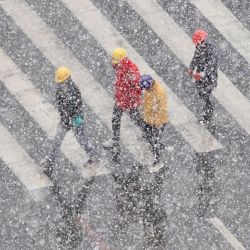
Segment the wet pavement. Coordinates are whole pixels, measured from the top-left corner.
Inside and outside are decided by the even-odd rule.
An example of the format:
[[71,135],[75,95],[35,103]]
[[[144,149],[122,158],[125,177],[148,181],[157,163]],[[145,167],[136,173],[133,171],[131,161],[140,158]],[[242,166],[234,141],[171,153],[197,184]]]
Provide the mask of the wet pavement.
[[[58,156],[50,178],[54,186],[30,191],[26,188],[4,160],[0,160],[0,216],[1,232],[0,249],[128,249],[250,249],[250,209],[249,152],[250,138],[247,132],[218,100],[213,97],[215,112],[212,123],[203,127],[222,145],[221,149],[205,152],[197,152],[170,121],[163,135],[163,143],[167,146],[161,151],[165,167],[152,173],[146,164],[139,161],[133,152],[122,143],[122,164],[115,164],[112,160],[112,153],[102,148],[101,143],[111,136],[110,129],[87,100],[83,100],[86,117],[86,131],[99,157],[101,165],[104,160],[109,173],[87,177],[82,176],[81,171],[61,151]],[[198,117],[200,108],[200,102],[185,73],[186,67],[168,46],[126,1],[109,1],[91,0],[92,4],[111,24],[161,78],[192,113]],[[110,56],[101,43],[83,25],[67,7],[63,1],[36,0],[21,0],[36,14],[72,53],[107,93],[111,98],[114,74],[110,60]],[[54,105],[55,86],[53,84],[55,65],[43,54],[43,50],[34,45],[32,40],[6,11],[4,0],[0,2],[0,44],[2,49],[42,94],[47,101]],[[208,29],[214,41],[222,50],[222,61],[220,69],[249,102],[249,88],[250,66],[248,62],[202,14],[188,0],[179,1],[156,1],[175,21],[190,36],[196,26],[202,25]],[[0,120],[3,125],[40,168],[44,158],[48,155],[52,141],[34,118],[6,86],[5,81],[0,80],[0,90],[2,97],[0,103]],[[233,13],[249,28],[247,14],[243,15],[240,6],[234,6]],[[217,228],[216,219],[222,222],[227,230],[232,233],[233,237]],[[229,9],[233,7],[232,1],[223,1]],[[82,84],[89,84],[86,79],[82,79]],[[15,75],[13,71],[8,71],[10,75]],[[146,36],[147,46],[143,44]],[[46,41],[46,30],[43,37]],[[240,244],[235,242],[233,236]],[[248,7],[247,1],[243,2]]]

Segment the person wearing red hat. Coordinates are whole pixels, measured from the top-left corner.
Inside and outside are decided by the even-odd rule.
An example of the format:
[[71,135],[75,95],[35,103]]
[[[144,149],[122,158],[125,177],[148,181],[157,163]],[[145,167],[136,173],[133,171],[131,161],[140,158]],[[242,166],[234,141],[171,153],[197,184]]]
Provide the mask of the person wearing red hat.
[[201,29],[197,29],[192,36],[192,40],[196,47],[194,55],[187,73],[192,77],[199,96],[201,100],[206,104],[203,109],[204,113],[203,116],[200,120],[201,123],[209,123],[213,115],[213,106],[211,100],[211,94],[213,90],[217,85],[217,81],[218,75],[217,71],[218,65],[218,53],[214,46],[206,41],[208,36],[207,32]]

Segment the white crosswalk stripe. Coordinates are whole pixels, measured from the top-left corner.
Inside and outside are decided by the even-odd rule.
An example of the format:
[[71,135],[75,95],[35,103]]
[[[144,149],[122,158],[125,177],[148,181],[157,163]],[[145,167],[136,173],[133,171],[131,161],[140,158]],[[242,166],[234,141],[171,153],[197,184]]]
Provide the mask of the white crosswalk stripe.
[[34,87],[34,86],[15,64],[4,52],[0,47],[0,79],[5,85],[11,94],[15,96],[20,103],[30,114],[34,118],[49,137],[53,137],[55,135],[56,129],[58,122],[58,113],[55,109],[53,105],[46,101],[38,89]]
[[[48,136],[53,138],[55,134],[56,128],[58,125],[58,113],[55,109],[53,105],[46,101],[38,89],[34,87],[27,77],[21,72],[10,58],[6,55],[2,49],[0,49],[0,69],[1,73],[0,78],[10,92],[12,94],[13,94],[20,103],[31,115],[34,119],[41,127],[46,132]],[[88,176],[89,178],[91,175],[91,171],[83,168],[84,163],[87,161],[88,157],[84,150],[80,146],[76,140],[75,136],[70,132],[69,132],[64,139],[61,147],[63,152],[74,165],[80,168],[82,173],[84,177]],[[99,173],[108,172],[104,170],[100,171],[96,170],[98,171],[93,172],[93,175],[98,175]]]
[[203,16],[207,18],[219,31],[233,46],[247,61],[250,64],[250,32],[231,12],[222,2],[221,0],[212,0],[208,1],[204,0],[190,0],[190,2],[194,4],[201,12]]
[[[53,63],[58,66],[68,64],[73,70],[76,63],[80,71],[82,67],[79,63],[71,59],[73,57],[70,52],[63,49],[58,49],[64,47],[56,37],[55,35],[51,33],[36,14],[24,3],[20,1],[11,1],[2,5],[6,11],[14,17],[17,22],[30,37],[36,46],[40,48],[43,52],[51,61]],[[46,125],[46,132],[54,131],[55,123],[58,117],[53,107],[47,102],[42,97],[37,89],[36,90],[33,95],[33,100],[40,100],[35,109],[30,110],[31,106],[29,100],[30,97],[27,92],[23,92],[22,98],[18,96],[14,85],[19,83],[16,78],[10,77],[6,79],[11,82],[11,92],[16,95],[18,100],[21,98],[22,104],[34,117],[43,129]],[[105,167],[96,169],[92,171],[89,169],[82,167],[88,158],[82,147],[78,143],[72,133],[68,133],[62,144],[62,150],[71,162],[80,169],[81,173],[85,177],[93,175],[97,175],[110,172]],[[28,82],[26,77],[16,68],[14,70],[19,72],[17,74],[23,84],[23,89],[31,88],[32,83]],[[79,76],[83,78],[76,77],[77,80],[84,79],[83,75],[81,72]],[[47,116],[47,110],[51,110],[50,116]],[[4,58],[8,63],[9,66],[11,63],[6,57]],[[30,20],[34,21],[33,25],[30,25]],[[40,30],[39,36],[36,30]],[[12,69],[15,67],[12,63],[11,67]],[[43,114],[41,117],[40,113],[41,109]],[[4,62],[2,66],[4,67]],[[14,87],[14,92],[12,91]]]
[[[80,88],[84,99],[94,110],[99,117],[110,127],[111,115],[107,110],[112,111],[113,101],[89,73],[74,56],[48,28],[32,9],[23,1],[17,0],[11,0],[0,4],[5,10],[13,18],[29,37],[32,41],[54,65],[58,66],[63,65],[69,65],[73,72],[73,76],[80,84]],[[42,95],[11,61],[1,50],[0,53],[1,59],[0,69],[2,73],[1,79],[9,90],[33,117],[46,132],[48,136],[52,137],[55,133],[56,124],[59,116],[53,106],[43,99]],[[118,32],[113,27],[109,22],[96,8],[89,0],[83,2],[78,0],[74,1],[62,0],[79,20],[110,54],[116,46],[124,46],[129,52],[130,56],[138,65],[142,72],[148,72],[154,75],[157,80],[162,81],[140,56]],[[139,13],[166,43],[181,60],[187,65],[191,59],[194,49],[189,38],[165,11],[162,10],[155,0],[146,0],[143,6],[136,0],[128,0],[129,4]],[[196,119],[193,115],[169,88],[166,88],[169,96],[170,120],[176,129],[197,152],[207,152],[222,148],[221,144],[202,126],[196,123]],[[245,130],[250,133],[250,127],[248,114],[250,109],[249,103],[246,99],[233,85],[224,74],[220,73],[220,83],[214,94]],[[129,120],[127,115],[122,124],[122,138],[125,145],[142,163],[149,164],[152,160],[152,156],[146,152],[148,148],[143,152],[144,145],[137,139],[140,132]],[[73,135],[70,133],[66,136],[61,149],[74,165],[82,167],[87,158],[86,154],[76,141]],[[83,78],[90,83],[87,88],[80,82]],[[225,87],[230,94],[229,95],[222,91]],[[239,112],[239,107],[244,109],[246,112]],[[33,25],[29,25],[30,20],[34,21]],[[145,162],[145,156],[149,157]],[[109,172],[107,169],[101,172]],[[233,102],[232,99],[237,100],[237,102]],[[36,30],[40,30],[39,35]],[[92,95],[93,91],[97,94]],[[99,31],[102,26],[102,32]],[[92,22],[93,18],[96,22]]]
[[[90,83],[87,88],[82,84],[79,85],[84,99],[95,111],[98,116],[110,127],[111,115],[107,110],[112,110],[113,102],[107,94],[75,57],[47,27],[36,14],[25,2],[18,0],[11,0],[11,1],[0,3],[7,13],[11,15],[32,41],[54,65],[70,65],[73,72],[73,76],[79,84],[84,77]],[[142,72],[148,72],[154,75],[157,80],[162,81],[140,56],[100,13],[90,1],[73,1],[63,0],[66,5],[89,31],[102,45],[110,54],[116,46],[124,46],[129,52],[130,56],[138,65]],[[154,0],[146,0],[143,8],[138,1],[127,0],[130,4],[151,26],[170,47],[179,58],[187,65],[190,60],[194,49],[186,34],[180,28],[161,8]],[[1,70],[6,73],[2,75],[3,80],[10,91],[42,127],[49,136],[53,136],[55,132],[55,126],[58,115],[53,106],[44,100],[39,92],[28,80],[24,75],[21,78],[21,83],[16,89],[16,78],[20,77],[20,70],[16,69],[15,75],[7,74],[7,65]],[[202,126],[197,123],[194,116],[183,104],[169,88],[166,88],[169,96],[170,120],[176,129],[197,152],[207,152],[222,148],[221,144]],[[250,131],[248,117],[244,114],[248,114],[249,103],[244,97],[230,82],[221,72],[220,86],[216,89],[214,94],[241,125],[248,131]],[[137,139],[140,131],[131,124],[127,115],[122,124],[122,137],[125,145],[141,162],[148,164],[152,159],[152,155],[145,161],[146,152],[142,152],[143,145]],[[81,167],[88,157],[76,141],[73,135],[69,133],[63,142],[62,149],[65,154],[75,166]],[[224,89],[226,85],[230,95],[226,95],[222,88],[222,83]],[[2,68],[4,60],[8,61],[1,51],[2,61]],[[239,112],[239,107],[246,109],[242,117],[243,112]],[[29,20],[34,20],[34,24],[29,26]],[[238,99],[237,105],[231,99]],[[36,105],[29,105],[31,101]],[[42,31],[37,35],[37,30]],[[14,84],[8,84],[11,80]],[[97,95],[91,95],[94,91]],[[165,31],[167,26],[168,34]],[[99,31],[102,26],[102,32]],[[92,22],[93,18],[96,22]]]
[[246,250],[246,249],[237,239],[225,226],[221,220],[216,217],[209,219],[209,222],[214,225],[217,229],[227,240],[232,246],[235,250]]
[[[102,45],[111,55],[113,48],[121,46],[125,47],[128,51],[130,58],[135,61],[142,73],[145,72],[152,74],[158,82],[163,82],[139,55],[126,41],[99,12],[89,0],[82,1],[78,0],[72,1],[68,0],[64,0],[67,6],[89,31]],[[205,128],[198,124],[192,113],[188,110],[171,90],[167,87],[167,91],[169,98],[169,103],[170,121],[192,147],[198,152],[206,152],[222,148],[220,144]],[[124,124],[123,132],[126,128]],[[95,22],[91,21],[95,19]]]
[[[72,78],[77,82],[84,100],[107,127],[111,130],[112,111],[114,103],[113,99],[106,91],[83,66],[70,50],[50,29],[31,7],[24,0],[9,0],[0,2],[0,6],[13,18],[16,23],[50,62],[57,67],[63,65],[70,67],[72,71]],[[46,133],[48,137],[53,138],[58,124],[58,113],[53,105],[47,101],[41,93],[5,52],[0,47],[0,79],[8,90]],[[101,13],[89,0],[61,0],[77,19],[110,55],[114,48],[122,46],[127,50],[130,58],[138,65],[141,72],[152,74],[156,80],[163,83],[162,79],[156,73]],[[193,55],[194,47],[189,36],[181,28],[159,5],[156,0],[144,0],[143,4],[138,0],[126,0],[157,34],[183,63],[188,66]],[[51,181],[41,170],[6,128],[0,122],[0,141],[5,143],[0,143],[0,157],[29,191],[35,190],[53,185]],[[176,130],[196,152],[202,153],[224,148],[205,127],[197,123],[195,116],[171,90],[165,83],[169,100],[170,121]],[[190,0],[250,64],[250,33],[219,0],[206,1]],[[250,134],[250,103],[245,97],[231,82],[226,75],[219,71],[219,83],[213,94],[222,105],[248,134]],[[83,166],[88,157],[71,132],[68,132],[60,148],[65,155],[79,170],[84,178],[88,178],[92,176],[105,175],[110,173],[105,160],[102,165],[85,168]],[[146,166],[151,164],[153,156],[149,148],[142,139],[141,132],[130,120],[127,114],[123,118],[121,132],[121,139],[126,148],[133,154],[134,158]],[[217,217],[208,219],[224,236],[235,249],[246,249],[242,245]],[[149,167],[150,173],[156,170]]]
[[[107,126],[111,128],[112,111],[114,102],[104,89],[94,79],[89,73],[74,56],[69,49],[65,48],[59,39],[51,32],[49,30],[40,18],[24,3],[17,0],[12,0],[12,1],[1,4],[8,14],[9,13],[30,38],[35,45],[40,48],[44,55],[56,66],[65,65],[71,68],[72,72],[72,76],[79,85],[83,98]],[[129,119],[127,115],[123,121],[123,125],[126,129],[122,129],[121,137],[124,144],[137,159],[141,162],[147,164],[152,161],[153,157],[147,146],[146,148],[137,138],[140,133],[139,129],[135,127]],[[32,26],[30,25],[29,20],[35,20]],[[82,84],[83,80],[89,84]],[[146,154],[150,158],[144,159]],[[38,35],[37,30],[41,30],[40,31]],[[143,149],[147,150],[145,153]]]
[[25,187],[30,191],[32,191],[36,189],[48,187],[53,185],[49,178],[44,174],[43,174],[41,170],[30,157],[16,141],[5,127],[0,123],[0,157],[7,165],[13,172]]
[[[143,5],[141,5],[139,0],[127,0],[131,5],[145,20],[154,30],[184,64],[188,67],[193,55],[194,47],[192,43],[190,38],[158,4],[156,0],[145,0]],[[250,104],[246,97],[233,85],[226,75],[219,71],[218,83],[218,87],[213,91],[213,94],[217,99],[241,126],[243,128],[250,134]]]

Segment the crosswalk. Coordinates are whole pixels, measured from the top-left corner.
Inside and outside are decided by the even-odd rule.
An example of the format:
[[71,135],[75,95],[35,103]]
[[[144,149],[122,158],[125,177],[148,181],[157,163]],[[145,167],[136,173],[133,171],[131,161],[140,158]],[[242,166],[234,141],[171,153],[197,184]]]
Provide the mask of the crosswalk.
[[[113,48],[120,46],[125,47],[129,54],[132,60],[137,62],[138,67],[140,68],[141,72],[147,72],[153,75],[159,82],[163,82],[162,80],[145,62],[133,49],[112,26],[98,11],[93,4],[89,1],[84,1],[84,6],[81,1],[74,1],[74,2],[65,0],[66,5],[75,15],[78,19],[88,30],[102,45],[107,52],[112,53]],[[192,113],[186,108],[172,91],[168,88],[167,90],[169,99],[169,110],[171,118],[171,122],[179,133],[186,139],[197,152],[203,152],[215,150],[221,148],[221,146],[213,137],[210,133],[201,126],[198,125],[196,120]],[[102,27],[103,33],[101,33],[99,28],[102,24],[106,24]],[[86,11],[82,13],[80,6],[83,6]],[[95,18],[95,23],[91,22]],[[119,43],[123,40],[122,44]]]
[[[128,51],[128,55],[138,66],[142,73],[150,73],[160,82],[165,85],[169,100],[170,124],[174,131],[171,137],[187,147],[191,152],[202,153],[223,150],[231,145],[232,134],[236,134],[243,141],[249,142],[250,126],[250,93],[245,74],[236,70],[230,61],[220,68],[218,86],[213,93],[218,111],[214,118],[214,124],[219,123],[224,128],[218,133],[212,133],[210,129],[197,122],[196,109],[197,102],[188,78],[185,73],[195,49],[189,36],[194,27],[187,28],[190,20],[186,19],[181,23],[176,19],[182,13],[170,8],[175,1],[144,0],[142,5],[140,0],[117,1],[89,0],[57,0],[52,2],[48,0],[39,1],[33,0],[9,0],[0,2],[0,15],[5,28],[0,35],[0,80],[4,89],[8,91],[16,106],[23,109],[26,114],[30,115],[30,124],[43,133],[44,140],[53,140],[58,124],[59,117],[54,105],[54,93],[53,78],[56,67],[64,65],[71,69],[73,77],[80,89],[84,104],[89,113],[88,128],[98,138],[91,138],[98,146],[111,135],[112,108],[114,104],[112,93],[113,72],[110,63],[110,56],[114,48],[123,47]],[[28,190],[48,187],[54,184],[41,172],[40,163],[47,151],[39,146],[36,159],[32,159],[34,154],[26,151],[31,147],[37,147],[36,142],[40,137],[34,138],[32,146],[28,145],[31,139],[21,139],[22,129],[14,131],[6,125],[8,117],[1,114],[0,137],[4,144],[0,144],[0,157],[9,167]],[[234,59],[239,58],[239,64],[244,62],[246,75],[250,72],[250,33],[221,1],[211,1],[181,0],[188,6],[195,6],[203,19],[214,27],[220,35],[219,47],[224,51],[220,44],[230,44]],[[92,169],[83,169],[87,156],[76,140],[73,134],[69,131],[60,149],[63,155],[83,178],[109,174],[111,161],[101,148],[95,147],[102,160],[99,167]],[[121,140],[127,155],[146,166],[151,164],[153,156],[140,131],[130,120],[128,115],[124,115],[121,130]],[[211,41],[216,35],[210,27]],[[0,110],[8,111],[2,102]],[[174,150],[167,153],[175,155]],[[224,119],[219,119],[222,113]],[[181,151],[182,147],[174,149]],[[20,139],[16,141],[18,134]]]
[[221,1],[217,1],[213,0],[208,2],[208,1],[191,0],[190,2],[194,4],[201,12],[218,30],[246,60],[249,64],[250,60],[250,47],[249,49],[250,41],[250,31],[240,22],[238,20],[225,6]]
[[[178,57],[184,64],[188,67],[193,54],[193,44],[189,38],[174,21],[171,17],[167,15],[155,1],[148,1],[146,0],[143,6],[139,4],[139,1],[130,0],[128,1],[139,14],[144,17],[149,24]],[[250,118],[250,104],[248,100],[240,92],[220,70],[219,75],[218,86],[213,93],[217,99],[227,110],[232,116],[249,134],[250,132],[250,126],[249,122]],[[166,33],[166,27],[158,24],[162,22],[169,27]],[[208,10],[205,7],[204,10]],[[236,102],[233,100],[239,100]],[[227,90],[225,93],[225,89]]]
[[[38,168],[34,162],[22,148],[15,140],[11,135],[6,128],[1,125],[0,128],[1,128],[0,133],[1,142],[0,155],[1,159],[5,162],[25,186],[29,190],[33,190],[35,189],[47,187],[52,185],[52,183],[48,177],[44,174],[43,174],[41,169]],[[13,151],[15,155],[13,158]]]

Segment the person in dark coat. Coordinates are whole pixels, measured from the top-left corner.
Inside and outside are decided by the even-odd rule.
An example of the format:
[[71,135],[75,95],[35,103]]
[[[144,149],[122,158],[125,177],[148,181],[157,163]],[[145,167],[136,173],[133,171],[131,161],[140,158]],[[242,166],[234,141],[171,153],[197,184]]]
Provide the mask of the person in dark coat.
[[218,65],[218,53],[214,46],[206,41],[207,37],[207,33],[204,30],[198,29],[193,34],[192,40],[196,47],[193,59],[192,59],[188,73],[193,79],[199,96],[204,103],[204,114],[201,120],[199,120],[203,123],[209,123],[213,115],[214,110],[213,105],[211,101],[211,94],[213,90],[217,85],[217,81],[218,75],[217,71]]
[[69,69],[65,67],[61,67],[56,70],[55,76],[55,82],[57,83],[56,98],[56,105],[60,115],[60,121],[57,130],[51,154],[48,158],[49,165],[53,167],[57,153],[60,149],[61,144],[67,132],[72,129],[75,135],[78,142],[85,150],[89,156],[88,164],[94,163],[93,148],[89,143],[86,137],[85,130],[83,122],[83,114],[81,93],[75,83],[71,78],[71,73]]

